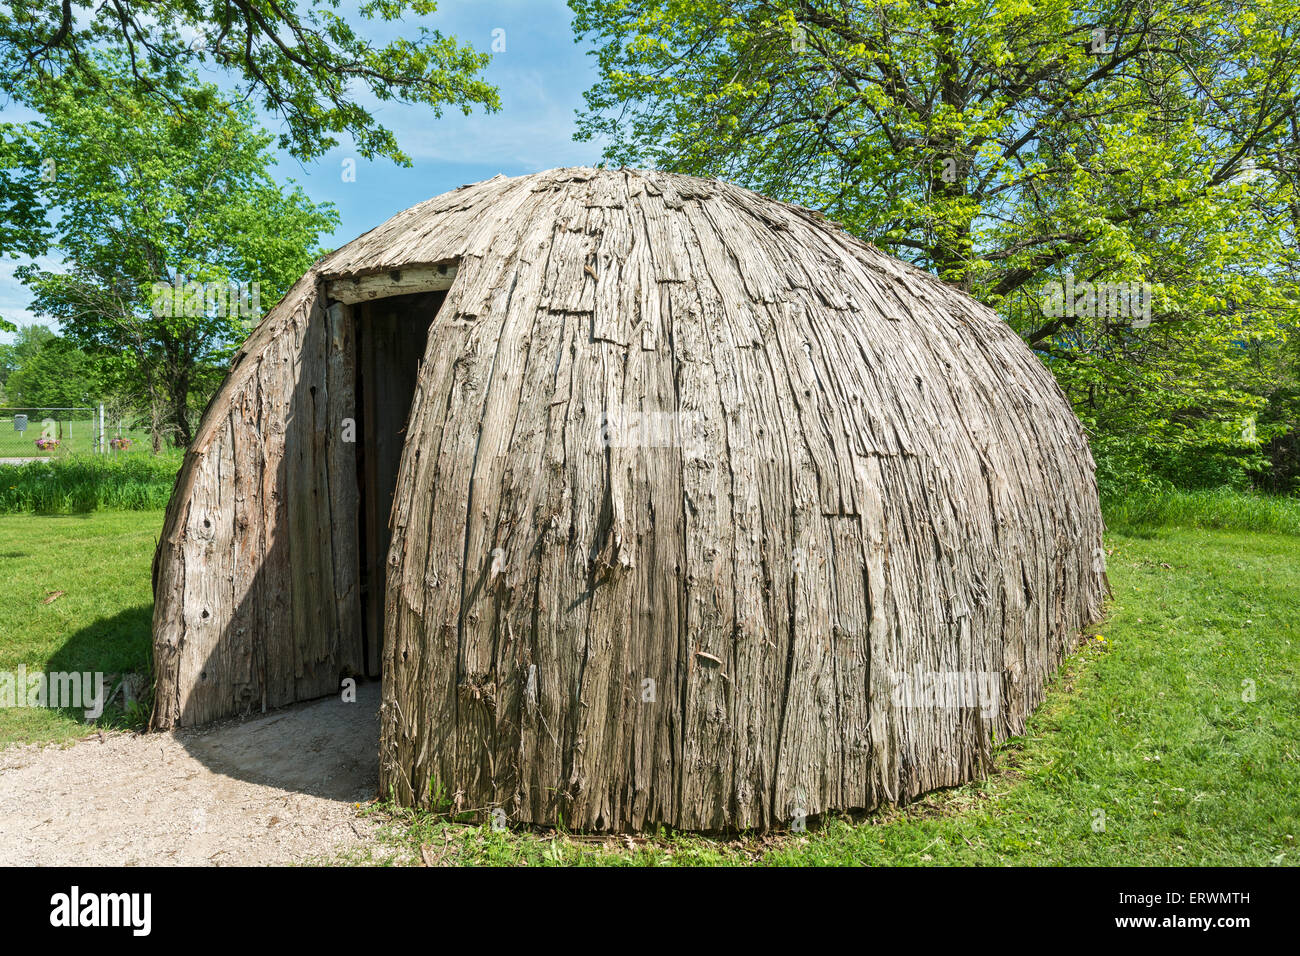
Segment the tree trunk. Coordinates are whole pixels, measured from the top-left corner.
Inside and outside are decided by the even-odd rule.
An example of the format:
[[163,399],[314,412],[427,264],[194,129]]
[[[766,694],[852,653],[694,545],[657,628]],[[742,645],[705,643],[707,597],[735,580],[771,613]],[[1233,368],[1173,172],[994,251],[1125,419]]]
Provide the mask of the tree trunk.
[[[938,175],[931,178],[931,195],[937,198],[945,209],[935,229],[933,259],[936,272],[942,280],[966,292],[972,288],[969,269],[973,251],[970,220],[964,211],[955,214],[953,210],[967,194],[970,157],[966,155],[965,144],[945,136],[938,145],[939,158]],[[940,85],[940,99],[946,110],[958,112],[965,108],[967,95],[957,80],[962,64],[953,22],[952,0],[940,0],[936,4],[936,41],[938,45],[941,76]]]
[[187,448],[192,442],[192,433],[188,415],[189,381],[188,375],[181,375],[172,385],[169,394],[168,422],[172,428],[171,440],[174,447]]

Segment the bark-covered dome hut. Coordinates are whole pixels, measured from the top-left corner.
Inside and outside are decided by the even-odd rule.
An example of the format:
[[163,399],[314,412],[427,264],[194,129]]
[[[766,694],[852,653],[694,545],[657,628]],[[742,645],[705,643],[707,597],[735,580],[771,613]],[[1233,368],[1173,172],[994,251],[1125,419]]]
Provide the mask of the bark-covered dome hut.
[[575,168],[479,182],[417,205],[318,262],[253,332],[207,411],[179,478],[154,564],[155,728],[187,725],[335,693],[343,676],[383,675],[379,788],[405,802],[503,809],[511,821],[618,830],[662,824],[694,830],[780,826],[803,815],[871,807],[977,777],[989,768],[991,741],[1019,732],[1055,667],[1102,610],[1105,579],[1093,462],[1081,427],[1047,369],[994,313],[922,271],[890,258],[815,214],[730,185],[663,173]]

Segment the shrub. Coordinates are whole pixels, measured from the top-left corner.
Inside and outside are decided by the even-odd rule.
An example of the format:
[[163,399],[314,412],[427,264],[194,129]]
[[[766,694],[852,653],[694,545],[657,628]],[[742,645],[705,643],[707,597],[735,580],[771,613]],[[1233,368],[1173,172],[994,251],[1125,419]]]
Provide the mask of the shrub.
[[164,507],[169,499],[182,458],[179,452],[159,456],[137,455],[110,456],[102,455],[73,455],[48,461],[0,467],[0,512],[11,513],[19,512],[52,513],[87,512],[101,509],[156,510]]
[[1286,496],[1241,492],[1226,488],[1187,491],[1171,489],[1106,496],[1102,500],[1103,514],[1109,530],[1125,532],[1171,526],[1215,530],[1300,535],[1300,498]]

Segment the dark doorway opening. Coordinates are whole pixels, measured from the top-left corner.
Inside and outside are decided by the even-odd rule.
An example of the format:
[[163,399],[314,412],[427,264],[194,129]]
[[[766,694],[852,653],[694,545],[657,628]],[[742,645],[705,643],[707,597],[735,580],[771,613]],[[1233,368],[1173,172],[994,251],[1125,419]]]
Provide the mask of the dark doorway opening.
[[361,552],[359,561],[363,654],[367,677],[379,677],[384,630],[385,576],[388,550],[391,538],[390,517],[412,400],[430,328],[447,294],[443,291],[384,298],[354,306],[356,354],[357,448],[357,477],[360,491],[359,540]]

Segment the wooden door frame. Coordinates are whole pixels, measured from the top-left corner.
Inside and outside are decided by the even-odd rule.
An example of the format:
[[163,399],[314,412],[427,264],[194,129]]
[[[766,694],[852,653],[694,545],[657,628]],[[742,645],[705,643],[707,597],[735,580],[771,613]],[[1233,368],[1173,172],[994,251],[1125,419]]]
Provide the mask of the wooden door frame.
[[377,496],[373,490],[377,484],[377,455],[367,453],[367,443],[376,434],[373,390],[366,390],[363,372],[366,364],[363,331],[370,317],[371,305],[366,301],[350,308],[355,350],[355,395],[357,424],[358,484],[358,558],[362,656],[367,676],[380,677],[384,594],[376,593],[374,567],[376,562],[387,559],[378,555],[377,522],[387,518],[378,514]]
[[367,390],[363,373],[367,345],[363,333],[375,307],[387,299],[449,290],[457,274],[457,263],[451,262],[389,270],[368,275],[336,278],[326,282],[327,296],[351,332],[354,419],[356,428],[358,504],[357,511],[357,586],[361,646],[358,654],[367,677],[380,677],[381,668],[385,593],[375,587],[375,569],[387,563],[387,553],[380,554],[378,528],[387,525],[389,514],[379,507],[378,496],[374,491],[378,484],[376,454],[366,454],[367,440],[373,445],[377,430],[373,389]]

